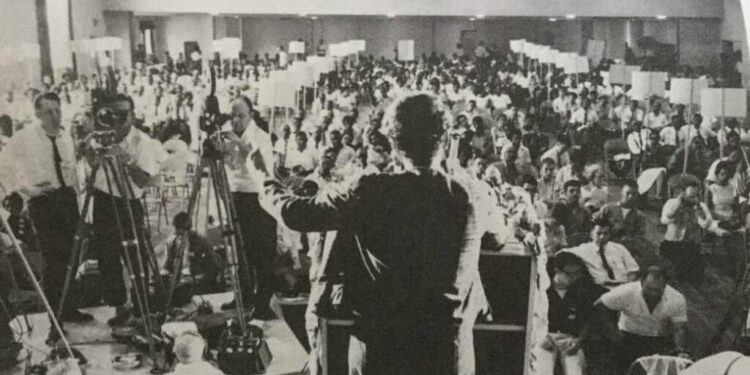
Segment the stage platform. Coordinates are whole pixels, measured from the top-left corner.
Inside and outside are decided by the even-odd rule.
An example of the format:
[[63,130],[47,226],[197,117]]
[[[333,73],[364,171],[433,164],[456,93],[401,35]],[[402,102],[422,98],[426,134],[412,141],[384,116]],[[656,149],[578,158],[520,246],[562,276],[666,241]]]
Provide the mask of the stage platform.
[[[149,375],[152,367],[150,362],[130,371],[117,371],[112,366],[111,361],[115,356],[136,351],[134,347],[120,343],[111,338],[107,320],[113,316],[113,309],[105,306],[81,310],[93,314],[96,320],[83,324],[66,323],[65,327],[70,344],[83,353],[89,363],[84,367],[85,375],[106,375],[120,373],[132,375]],[[279,318],[267,321],[255,320],[251,323],[262,328],[274,359],[265,373],[268,375],[276,375],[299,374],[306,365],[307,353],[283,318],[277,301],[273,299],[272,308]],[[51,349],[44,342],[49,331],[50,325],[47,315],[39,313],[27,316],[33,329],[30,333],[23,334],[22,339],[27,351],[31,354],[31,363],[36,364],[45,359]],[[221,304],[233,299],[231,292],[202,296],[213,305],[214,312],[219,312]],[[24,361],[12,368],[0,371],[0,375],[23,375],[26,365]],[[16,333],[22,328],[27,330],[23,317],[18,317],[11,325]],[[200,297],[194,297],[195,302],[200,303]],[[23,352],[21,358],[26,357]]]

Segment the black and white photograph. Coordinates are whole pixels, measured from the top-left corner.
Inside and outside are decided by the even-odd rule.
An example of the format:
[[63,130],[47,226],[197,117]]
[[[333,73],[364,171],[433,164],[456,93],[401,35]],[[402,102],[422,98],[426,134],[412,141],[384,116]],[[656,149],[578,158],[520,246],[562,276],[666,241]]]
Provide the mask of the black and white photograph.
[[750,0],[274,0],[0,0],[0,375],[748,375],[750,369]]

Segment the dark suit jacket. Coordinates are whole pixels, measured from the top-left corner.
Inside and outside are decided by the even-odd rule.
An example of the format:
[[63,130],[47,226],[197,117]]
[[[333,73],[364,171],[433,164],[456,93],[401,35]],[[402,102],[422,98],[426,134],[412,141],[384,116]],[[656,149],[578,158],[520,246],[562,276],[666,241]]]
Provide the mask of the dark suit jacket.
[[643,214],[636,209],[631,209],[627,216],[623,216],[623,213],[619,203],[609,203],[601,208],[595,215],[596,217],[604,219],[611,223],[612,227],[612,237],[617,238],[625,236],[645,236],[645,218]]
[[[469,289],[464,283],[472,278],[463,277],[460,265],[465,254],[464,237],[474,228],[469,224],[470,206],[469,196],[464,187],[439,171],[428,170],[418,174],[413,173],[368,175],[344,185],[335,185],[313,198],[295,196],[287,193],[280,184],[267,180],[260,198],[263,207],[293,230],[308,232],[338,231],[331,259],[335,257],[343,270],[346,299],[355,314],[355,327],[358,331],[373,333],[383,330],[389,331],[427,321],[454,324],[461,315],[455,316]],[[340,245],[349,242],[350,246]]]

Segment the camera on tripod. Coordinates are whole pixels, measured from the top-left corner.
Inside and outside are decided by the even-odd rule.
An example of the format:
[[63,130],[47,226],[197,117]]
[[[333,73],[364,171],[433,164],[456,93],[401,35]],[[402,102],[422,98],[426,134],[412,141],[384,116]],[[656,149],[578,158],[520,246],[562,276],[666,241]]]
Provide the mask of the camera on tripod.
[[[96,142],[104,148],[108,148],[121,141],[122,135],[120,131],[127,123],[130,110],[132,110],[132,100],[127,96],[102,89],[96,89],[92,91],[93,120],[94,124],[93,128],[92,137]],[[129,102],[129,108],[117,108],[114,103],[124,101]]]

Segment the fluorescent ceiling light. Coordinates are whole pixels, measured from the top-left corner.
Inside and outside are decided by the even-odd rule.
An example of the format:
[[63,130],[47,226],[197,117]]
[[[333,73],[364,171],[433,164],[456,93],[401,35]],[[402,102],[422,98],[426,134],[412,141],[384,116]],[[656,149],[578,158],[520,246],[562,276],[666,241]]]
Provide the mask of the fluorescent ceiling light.
[[477,14],[476,17],[476,19],[484,19],[485,17],[485,15],[483,14]]
[[469,20],[473,22],[474,21],[477,19],[474,17],[470,17]]
[[548,19],[550,20],[548,21],[552,22],[556,22],[557,20],[556,18],[552,17]]
[[567,19],[575,19],[576,17],[577,16],[573,14],[569,14],[564,17]]
[[663,20],[667,19],[667,16],[663,15],[658,15],[655,17],[659,20]]

